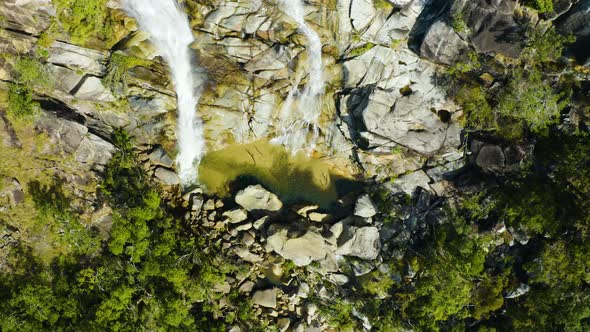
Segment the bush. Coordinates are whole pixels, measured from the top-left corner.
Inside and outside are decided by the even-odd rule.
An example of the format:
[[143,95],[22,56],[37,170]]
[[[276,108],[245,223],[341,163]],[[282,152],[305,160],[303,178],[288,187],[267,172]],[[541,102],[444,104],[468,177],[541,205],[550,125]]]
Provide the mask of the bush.
[[57,10],[57,17],[62,26],[71,36],[72,41],[75,43],[85,45],[93,38],[108,38],[112,32],[112,23],[106,5],[109,0],[52,0]]
[[33,101],[32,94],[31,90],[27,86],[19,84],[9,83],[7,115],[18,119],[31,118],[38,112],[39,108],[39,104]]
[[569,91],[556,92],[543,76],[539,69],[535,67],[526,72],[523,70],[515,70],[511,79],[501,94],[499,100],[497,107],[497,112],[504,117],[511,119],[515,119],[529,127],[535,133],[544,133],[549,125],[557,123],[561,112],[568,104]]
[[465,85],[458,89],[456,97],[457,102],[463,109],[466,114],[466,119],[464,124],[469,128],[474,128],[482,130],[490,129],[494,129],[495,118],[494,113],[487,99],[488,97],[482,86],[469,86]]
[[117,52],[111,54],[107,68],[107,73],[103,80],[105,86],[109,86],[111,90],[116,93],[126,93],[127,89],[127,74],[130,69],[139,66],[149,66],[150,61],[132,56],[128,56]]
[[26,56],[17,59],[13,68],[13,70],[15,77],[15,81],[19,83],[27,86],[31,85],[45,89],[49,89],[53,87],[53,83],[50,74],[45,65],[35,58]]
[[33,117],[39,110],[39,104],[33,100],[33,87],[37,87],[43,89],[49,89],[53,87],[53,82],[45,65],[38,60],[32,57],[25,56],[17,58],[12,69],[15,83],[9,84],[7,113],[12,117],[21,119]]
[[552,12],[554,9],[553,4],[553,0],[525,0],[525,5],[532,8],[537,10],[542,13],[548,12]]
[[554,62],[561,57],[565,45],[575,42],[575,37],[570,35],[562,35],[557,32],[555,28],[552,26],[545,30],[539,29],[530,30],[529,34],[529,38],[526,46],[521,56],[521,60],[529,64],[538,66],[550,62]]

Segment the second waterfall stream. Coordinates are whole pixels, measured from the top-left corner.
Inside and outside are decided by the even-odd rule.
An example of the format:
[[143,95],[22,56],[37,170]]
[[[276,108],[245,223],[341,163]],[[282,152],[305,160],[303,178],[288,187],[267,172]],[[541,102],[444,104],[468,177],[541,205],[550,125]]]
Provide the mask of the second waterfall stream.
[[187,16],[175,0],[123,0],[125,10],[137,20],[140,28],[150,34],[150,40],[158,50],[170,68],[177,96],[177,137],[178,153],[176,159],[179,176],[183,185],[189,185],[197,180],[197,165],[204,154],[205,146],[203,133],[202,122],[196,115],[196,106],[201,96],[201,88],[194,88],[201,85],[202,78],[195,77],[191,61],[191,54],[189,46],[194,40]]
[[305,14],[303,0],[277,0],[281,10],[293,18],[298,25],[300,30],[307,38],[308,67],[309,75],[308,82],[303,90],[299,91],[298,87],[303,77],[303,73],[298,77],[291,91],[283,104],[280,115],[280,135],[271,142],[282,144],[288,148],[294,153],[301,151],[311,152],[315,147],[319,134],[319,119],[321,112],[325,81],[323,75],[322,52],[322,43],[317,33],[309,27],[305,20]]

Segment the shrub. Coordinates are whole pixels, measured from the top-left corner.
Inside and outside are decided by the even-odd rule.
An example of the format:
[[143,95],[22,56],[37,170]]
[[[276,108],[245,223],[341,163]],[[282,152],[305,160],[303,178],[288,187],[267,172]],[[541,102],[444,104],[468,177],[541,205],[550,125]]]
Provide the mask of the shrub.
[[43,89],[50,89],[54,85],[46,66],[38,60],[32,57],[25,56],[17,58],[12,68],[15,83],[9,84],[7,113],[16,118],[25,118],[34,116],[39,108],[39,104],[33,101],[33,87],[37,87]]
[[132,56],[128,56],[117,52],[111,54],[107,68],[107,73],[103,80],[105,86],[109,86],[112,91],[116,93],[126,93],[127,87],[127,74],[130,69],[139,66],[146,66],[150,65],[150,61]]
[[552,26],[546,30],[538,29],[534,29],[529,32],[529,38],[526,46],[522,54],[521,59],[526,62],[533,65],[539,65],[548,62],[554,62],[561,56],[565,45],[575,42],[575,37],[570,35],[562,35],[555,30]]
[[513,76],[500,96],[497,108],[498,113],[504,117],[518,120],[527,125],[534,133],[543,133],[548,126],[557,122],[561,111],[566,107],[568,102],[567,98],[569,94],[568,92],[555,92],[554,88],[544,79],[543,75],[538,68],[534,67],[527,72],[523,70],[515,70]]
[[32,57],[25,56],[17,59],[13,68],[15,79],[20,84],[37,86],[41,88],[50,89],[54,85],[49,72],[45,65],[38,60]]
[[525,5],[538,11],[542,13],[548,12],[552,12],[554,9],[553,4],[553,0],[525,0]]
[[394,280],[388,275],[378,270],[376,270],[366,275],[359,278],[363,291],[369,294],[382,298],[386,297],[394,284]]
[[31,89],[26,86],[21,84],[17,84],[11,83],[9,85],[7,114],[12,117],[20,119],[29,118],[33,117],[37,113],[39,109],[39,104],[33,101]]
[[466,114],[466,119],[464,125],[470,128],[483,129],[493,129],[494,127],[495,119],[493,111],[488,101],[486,92],[484,90],[481,86],[468,86],[466,85],[459,88],[456,97],[457,102],[463,109]]
[[95,37],[104,38],[108,38],[112,31],[112,23],[106,5],[109,0],[53,0],[53,3],[57,10],[57,17],[65,31],[69,33],[73,42],[80,44],[87,44],[91,38]]

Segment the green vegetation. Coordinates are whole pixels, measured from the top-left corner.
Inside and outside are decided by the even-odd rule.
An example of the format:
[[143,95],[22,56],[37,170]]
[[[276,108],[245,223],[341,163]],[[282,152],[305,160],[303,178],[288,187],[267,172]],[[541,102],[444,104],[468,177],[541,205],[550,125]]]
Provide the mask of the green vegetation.
[[37,59],[25,56],[12,59],[14,63],[12,70],[14,78],[14,83],[9,83],[7,112],[10,117],[23,119],[24,118],[31,118],[37,113],[39,106],[37,102],[33,101],[33,88],[46,89],[50,89],[53,85],[50,75],[45,66]]
[[[49,73],[43,62],[43,54],[9,58],[6,62],[12,80],[6,92],[8,117],[23,147],[0,149],[0,187],[19,182],[26,196],[20,205],[0,209],[0,260],[0,331],[226,331],[234,324],[246,331],[276,331],[253,319],[256,309],[249,297],[234,289],[224,294],[217,289],[227,280],[244,280],[246,274],[267,275],[260,283],[295,293],[298,282],[311,285],[309,297],[299,303],[313,302],[329,326],[342,331],[360,331],[366,317],[376,331],[590,331],[590,135],[584,120],[559,122],[564,113],[589,107],[575,99],[577,83],[565,61],[558,61],[569,39],[551,29],[530,31],[528,44],[518,60],[469,53],[466,61],[449,68],[450,89],[463,110],[467,133],[519,152],[523,142],[534,147],[534,157],[500,175],[473,171],[477,165],[465,168],[450,199],[417,190],[417,195],[394,194],[375,183],[369,190],[379,209],[370,222],[381,230],[382,242],[381,257],[373,262],[347,257],[336,261],[347,282],[343,286],[330,283],[324,263],[315,262],[308,267],[298,267],[291,261],[270,260],[253,269],[226,252],[232,250],[236,236],[203,236],[204,225],[185,221],[186,201],[169,196],[150,180],[127,132],[117,129],[110,140],[118,148],[102,173],[100,184],[90,179],[92,210],[106,210],[104,218],[95,218],[77,190],[72,190],[68,158],[55,158],[48,136],[36,133],[30,123],[40,106],[33,97],[53,87]],[[289,203],[303,200],[327,207],[337,200],[340,181],[350,181],[347,172],[300,154],[293,155],[281,147],[262,141],[246,144],[234,144],[205,156],[198,173],[209,192],[227,198],[235,185],[261,183]],[[105,0],[54,0],[62,26],[77,43],[90,44],[97,38],[106,38],[111,25]],[[113,52],[104,81],[117,93],[125,94],[128,71],[137,66],[151,66],[148,61]],[[460,14],[452,19],[453,28],[462,33],[469,32]],[[290,207],[272,222],[299,220]],[[552,2],[528,1],[540,11],[552,11]],[[48,47],[52,38],[51,27],[39,40],[38,47]],[[356,57],[375,46],[371,42],[349,52]],[[342,222],[359,227],[369,225],[355,217]],[[438,162],[424,157],[421,163],[428,170]],[[391,9],[389,1],[375,1],[376,8]],[[5,233],[18,238],[9,243],[3,231],[9,227],[18,230]],[[409,86],[398,90],[403,96],[413,94]],[[388,153],[412,153],[397,146]],[[342,297],[324,296],[337,288]],[[226,227],[211,217],[217,229]],[[283,271],[273,276],[275,264]],[[354,202],[354,194],[341,200]]]
[[127,75],[129,70],[135,67],[140,66],[146,67],[150,65],[150,61],[132,56],[125,55],[118,52],[113,52],[110,57],[107,68],[107,73],[103,80],[105,86],[109,86],[111,90],[116,93],[123,94],[127,93]]
[[386,0],[375,0],[374,3],[375,8],[379,10],[391,11],[394,8],[392,3]]
[[[569,102],[568,98],[570,92],[566,91],[556,92],[562,89],[556,89],[543,79],[543,74],[535,67],[527,71],[514,70],[512,77],[505,87],[499,98],[496,108],[498,115],[511,120],[515,120],[516,124],[506,124],[505,128],[498,128],[498,130],[505,132],[504,136],[511,138],[518,138],[523,135],[514,127],[525,125],[532,131],[536,133],[541,133],[547,129],[549,125],[557,123],[559,115]],[[506,128],[513,131],[506,133]]]
[[[590,138],[588,134],[551,131],[539,138],[536,149],[537,163],[502,186],[470,194],[464,193],[443,209],[445,216],[437,216],[434,221],[419,219],[418,223],[427,223],[424,235],[413,235],[407,243],[410,247],[396,248],[405,254],[383,262],[391,268],[387,273],[376,271],[357,279],[360,294],[356,294],[354,308],[369,316],[377,331],[398,331],[410,329],[422,331],[476,330],[519,331],[557,330],[562,331],[584,331],[590,328],[590,300],[588,283],[590,279],[590,264],[587,258],[590,254],[590,211],[589,198],[590,173],[587,166],[590,161]],[[412,203],[395,197],[375,194],[375,200],[379,206],[379,220],[387,221],[390,215]],[[516,298],[505,298],[524,283],[530,289]],[[495,226],[506,224],[507,231]],[[359,328],[359,321],[353,320],[354,327]]]
[[10,252],[5,268],[12,272],[0,275],[0,293],[3,299],[0,305],[0,324],[2,331],[57,331],[105,330],[122,331],[149,330],[195,330],[200,331],[225,330],[225,324],[238,321],[255,331],[257,323],[252,321],[251,304],[236,294],[230,297],[229,307],[218,308],[210,301],[221,296],[212,290],[215,285],[224,280],[227,273],[233,273],[235,269],[226,258],[207,254],[202,248],[209,248],[212,253],[220,253],[213,243],[206,243],[206,238],[192,233],[161,200],[161,195],[156,187],[152,186],[142,172],[127,135],[119,130],[112,138],[119,150],[108,165],[105,181],[100,186],[104,201],[113,208],[113,225],[108,238],[101,238],[96,229],[83,224],[78,220],[70,199],[57,179],[48,185],[32,182],[28,186],[42,222],[57,225],[61,230],[60,240],[68,244],[73,250],[52,260],[50,264],[44,263],[24,242]]
[[31,90],[24,85],[9,83],[7,114],[11,117],[20,119],[33,117],[37,112],[39,108],[39,104],[33,101],[32,94]]
[[36,49],[36,54],[39,58],[46,59],[49,57],[49,53],[48,49],[53,43],[56,37],[57,32],[56,29],[56,24],[52,19],[52,22],[48,28],[40,34],[36,44],[37,48]]
[[47,69],[44,64],[37,59],[32,57],[25,56],[17,58],[17,59],[13,68],[16,82],[23,85],[32,85],[44,89],[49,89],[53,87],[53,82]]
[[353,49],[349,52],[349,56],[352,57],[356,57],[361,55],[365,53],[371,49],[375,46],[375,44],[368,42],[367,43],[363,45]]
[[321,306],[322,314],[328,317],[328,321],[331,326],[337,327],[343,330],[350,330],[357,325],[352,315],[353,305],[345,302],[341,300],[336,299],[333,303],[325,306]]
[[534,9],[535,9],[541,13],[552,12],[554,9],[553,0],[525,0],[525,5]]
[[458,13],[451,17],[451,25],[456,32],[463,35],[467,35],[470,34],[470,30],[465,21],[461,12]]
[[[495,132],[498,136],[511,140],[519,140],[528,132],[541,135],[547,133],[547,129],[552,125],[557,123],[560,114],[568,105],[571,92],[571,84],[564,80],[559,79],[559,68],[556,64],[556,60],[560,57],[565,44],[572,42],[572,38],[560,35],[551,27],[545,31],[534,30],[529,33],[530,39],[517,64],[508,68],[504,76],[498,79],[505,81],[501,90],[490,90],[482,85],[483,78],[472,74],[478,73],[484,67],[488,66],[493,67],[491,60],[481,63],[476,54],[470,54],[469,61],[464,63],[459,63],[449,69],[449,73],[454,79],[456,85],[454,91],[455,98],[466,114],[464,125],[471,130],[482,130]],[[556,71],[556,75],[551,75],[551,71]]]
[[57,17],[63,29],[70,35],[73,42],[78,44],[85,45],[89,43],[91,39],[96,38],[108,39],[112,33],[112,21],[106,5],[109,0],[52,0],[57,10]]
[[389,275],[378,270],[376,270],[360,278],[360,283],[363,291],[373,296],[376,296],[380,298],[384,298],[388,296],[389,291],[395,283],[393,279]]

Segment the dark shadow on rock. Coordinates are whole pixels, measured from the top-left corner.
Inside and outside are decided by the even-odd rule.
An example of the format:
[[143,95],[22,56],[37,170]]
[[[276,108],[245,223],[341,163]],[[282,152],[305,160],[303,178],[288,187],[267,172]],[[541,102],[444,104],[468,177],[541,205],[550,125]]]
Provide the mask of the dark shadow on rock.
[[370,96],[373,92],[375,88],[373,85],[368,85],[348,91],[349,98],[348,98],[346,106],[348,111],[348,116],[341,116],[341,119],[347,124],[350,136],[353,142],[359,147],[363,149],[368,148],[368,142],[358,134],[367,130],[367,129],[363,120],[363,113],[368,105]]
[[581,0],[565,13],[558,18],[554,23],[558,30],[560,32],[564,34],[573,34],[577,38],[575,43],[566,48],[566,55],[573,56],[579,64],[584,64],[590,60],[590,0]]
[[428,0],[424,8],[418,17],[408,37],[408,46],[410,50],[419,55],[421,46],[424,40],[426,34],[434,22],[449,15],[452,6],[455,0]]

